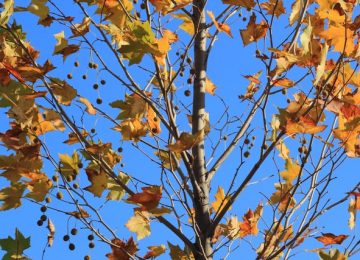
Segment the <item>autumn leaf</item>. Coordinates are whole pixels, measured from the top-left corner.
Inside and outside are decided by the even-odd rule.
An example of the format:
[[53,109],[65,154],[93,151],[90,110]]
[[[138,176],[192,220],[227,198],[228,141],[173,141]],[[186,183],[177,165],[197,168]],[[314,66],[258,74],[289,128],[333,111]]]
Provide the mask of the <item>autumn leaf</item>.
[[168,242],[168,244],[170,251],[170,256],[172,260],[195,260],[195,258],[192,253],[191,251],[186,248],[183,250],[177,245],[173,245],[172,243]]
[[281,79],[277,79],[271,82],[274,86],[278,86],[286,88],[290,88],[290,87],[294,86],[295,83],[291,80],[287,78],[279,78]]
[[75,150],[72,155],[73,156],[71,156],[67,154],[60,154],[58,155],[60,160],[60,166],[59,171],[65,178],[69,176],[77,175],[79,172],[79,162],[80,162],[78,153]]
[[286,125],[285,129],[287,134],[290,135],[302,133],[303,134],[315,134],[324,131],[327,126],[325,125],[319,125],[318,127],[317,123],[308,116],[301,116],[298,121],[295,121],[291,119],[288,119]]
[[135,255],[138,250],[137,244],[135,242],[131,236],[127,241],[124,241],[117,238],[111,239],[111,243],[115,245],[111,245],[112,252],[105,255],[110,260],[130,260],[130,257]]
[[80,49],[80,46],[78,45],[71,44],[69,45],[67,40],[65,37],[64,31],[54,35],[57,41],[53,54],[56,55],[60,54],[63,55],[63,61],[65,61],[67,57],[68,56],[76,52]]
[[288,148],[286,146],[284,142],[284,141],[281,140],[276,146],[277,150],[278,148],[279,153],[279,157],[280,157],[285,160],[289,159],[289,156],[290,152]]
[[[212,204],[211,203],[212,207],[216,213],[219,213],[224,207],[228,202],[230,198],[230,196],[225,196],[225,194],[223,188],[219,186],[217,191],[215,195],[215,200]],[[231,209],[230,207],[229,209]]]
[[357,205],[357,199],[351,199],[348,208],[349,216],[348,225],[350,229],[353,229],[355,226],[356,222],[357,210],[358,210]]
[[136,211],[135,210],[133,218],[132,216],[125,225],[130,231],[136,233],[138,241],[150,235],[151,234],[150,225],[150,220],[148,217],[147,213],[143,212]]
[[178,140],[174,143],[167,146],[169,150],[173,152],[180,153],[183,151],[190,149],[195,145],[203,140],[204,136],[204,129],[193,135],[185,132],[181,133],[181,134]]
[[162,166],[168,169],[176,170],[175,169],[176,165],[177,165],[175,160],[179,161],[180,159],[181,161],[181,154],[177,153],[171,153],[170,151],[160,150],[158,151],[156,151],[155,154],[160,160],[162,164]]
[[173,15],[173,17],[178,19],[182,20],[182,24],[178,27],[190,35],[194,35],[195,31],[194,25],[192,19],[186,14],[175,14],[177,15]]
[[119,126],[113,128],[116,130],[120,131],[122,134],[122,139],[125,140],[131,140],[136,142],[140,140],[140,138],[146,135],[148,131],[148,127],[147,123],[142,122],[138,119],[129,119],[122,121]]
[[160,134],[161,132],[160,122],[161,122],[159,118],[153,109],[154,108],[149,107],[147,111],[147,121],[149,126],[149,130],[150,128],[151,130],[150,134],[154,136]]
[[141,193],[137,193],[130,196],[126,201],[132,203],[140,205],[140,209],[143,211],[150,211],[158,206],[162,196],[162,187],[160,186],[151,186],[149,187],[143,187]]
[[243,221],[239,223],[239,235],[241,238],[250,235],[256,235],[258,234],[258,230],[257,225],[259,220],[262,215],[263,210],[263,206],[261,203],[256,207],[255,211],[253,211],[249,209],[245,215],[243,217]]
[[11,187],[3,188],[0,192],[0,202],[1,200],[2,204],[0,207],[0,211],[3,211],[15,208],[18,208],[21,204],[21,199],[26,187],[24,184],[20,183],[15,183],[10,186]]
[[324,251],[320,251],[318,254],[320,258],[320,260],[346,260],[348,259],[347,255],[346,255],[342,253],[337,249],[333,248],[328,253]]
[[48,18],[49,14],[49,9],[46,5],[47,1],[43,0],[32,0],[30,5],[28,6],[27,10],[35,15],[39,17],[39,19],[38,23],[44,25],[48,26],[51,24],[52,20],[48,21],[48,23],[44,23],[44,21]]
[[276,15],[274,16],[278,17],[281,15],[286,13],[285,6],[284,8],[283,1],[281,0],[270,0],[267,2],[261,3],[260,6],[267,11],[267,13],[271,15]]
[[347,235],[335,235],[331,233],[322,233],[322,235],[314,238],[321,242],[325,246],[336,244],[342,244],[342,242],[349,236]]
[[2,259],[7,260],[15,259],[24,260],[28,260],[28,258],[24,256],[24,251],[29,248],[30,248],[30,237],[25,238],[23,234],[16,228],[15,231],[15,237],[13,238],[9,236],[5,239],[0,239],[0,246],[2,250],[6,251],[6,253],[3,257]]
[[102,194],[107,187],[108,183],[108,178],[106,174],[103,170],[99,169],[101,170],[98,171],[94,169],[89,168],[85,169],[88,179],[91,183],[91,185],[84,188],[86,190],[92,193],[93,193],[94,196],[97,197],[101,198]]
[[165,253],[166,249],[165,245],[160,245],[158,246],[148,246],[149,251],[146,253],[147,254],[143,257],[144,259],[155,258],[160,255],[164,253]]
[[90,216],[88,212],[81,207],[79,207],[79,211],[75,211],[69,212],[66,214],[73,216],[78,219],[85,218],[89,218]]
[[[107,200],[118,200],[122,199],[126,192],[125,191],[117,182],[110,178],[107,184],[107,188],[109,191],[108,195],[107,196]],[[121,172],[120,172],[117,179],[119,181],[125,185],[127,184],[130,179],[131,178],[127,175]]]
[[212,11],[207,11],[207,13],[211,19],[218,31],[226,33],[229,37],[233,38],[233,35],[232,35],[230,26],[227,24],[222,23],[218,23],[218,22],[215,17]]
[[52,219],[48,218],[48,223],[47,228],[49,231],[49,235],[48,233],[47,241],[50,248],[53,244],[53,243],[55,236],[55,226],[51,220]]
[[86,112],[90,114],[90,115],[94,115],[96,114],[96,110],[93,106],[89,100],[83,97],[80,97],[79,99],[79,103],[80,102],[86,106]]
[[285,170],[280,173],[281,177],[287,182],[291,183],[293,180],[297,178],[299,174],[301,169],[297,161],[293,162],[292,159],[288,158],[287,160],[286,158],[285,169]]
[[291,195],[291,191],[293,187],[291,183],[289,182],[285,182],[287,183],[276,183],[275,186],[276,190],[271,196],[268,202],[270,205],[274,205],[278,204],[278,210],[283,213],[286,209],[290,209],[294,207],[296,202],[294,198]]
[[247,8],[251,8],[255,7],[256,3],[254,0],[223,0],[221,1],[225,4],[234,5]]
[[330,25],[328,29],[327,30],[320,33],[320,36],[327,40],[330,44],[330,45],[334,46],[334,51],[340,52],[341,53],[345,52],[346,55],[350,55],[355,49],[355,45],[354,42],[355,38],[354,33],[352,30],[341,25]]
[[249,22],[246,29],[240,30],[241,37],[243,41],[244,46],[245,46],[260,39],[265,37],[267,32],[268,26],[264,21],[261,21],[260,24],[256,24],[256,17],[255,13],[253,13],[250,18]]
[[77,96],[77,90],[70,86],[66,81],[62,81],[56,78],[50,78],[51,81],[50,86],[50,87],[60,103],[64,105],[69,106],[70,105],[72,100]]
[[70,28],[73,34],[70,38],[78,37],[80,36],[84,36],[88,31],[89,33],[89,27],[91,23],[91,19],[89,17],[85,17],[81,23],[76,24],[72,27]]
[[3,6],[4,9],[3,10],[0,14],[0,24],[1,26],[5,26],[8,22],[10,18],[13,13],[14,9],[14,0],[5,0]]
[[206,78],[205,87],[205,91],[210,94],[213,95],[215,95],[215,91],[217,88],[217,87],[207,76]]

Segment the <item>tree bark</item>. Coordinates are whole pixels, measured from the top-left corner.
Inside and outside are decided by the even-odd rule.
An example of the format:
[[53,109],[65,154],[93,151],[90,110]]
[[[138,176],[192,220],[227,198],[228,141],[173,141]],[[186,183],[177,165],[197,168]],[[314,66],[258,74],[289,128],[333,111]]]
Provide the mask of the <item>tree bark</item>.
[[[195,198],[194,202],[196,226],[197,233],[195,245],[197,249],[195,256],[196,259],[212,259],[212,255],[213,251],[211,241],[212,235],[208,231],[211,221],[209,202],[209,180],[207,180],[206,175],[205,152],[204,141],[202,141],[192,148],[193,159],[193,173],[199,188],[195,193]],[[193,89],[192,131],[193,134],[195,134],[203,129],[205,125],[205,96],[206,74],[206,35],[207,31],[206,27],[205,4],[205,0],[193,0],[193,20],[195,28],[194,55],[194,67],[195,71]]]

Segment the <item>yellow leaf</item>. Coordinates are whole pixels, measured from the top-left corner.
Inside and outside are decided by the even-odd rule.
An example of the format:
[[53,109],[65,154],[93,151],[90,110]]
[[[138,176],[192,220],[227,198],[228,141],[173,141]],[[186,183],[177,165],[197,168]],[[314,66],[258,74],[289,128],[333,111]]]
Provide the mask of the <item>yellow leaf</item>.
[[3,6],[4,9],[3,10],[0,14],[0,25],[3,26],[7,24],[8,22],[8,21],[13,13],[14,9],[14,0],[5,0]]
[[50,87],[60,103],[64,105],[69,106],[70,105],[72,100],[77,96],[77,90],[70,86],[66,81],[62,81],[58,79],[54,78],[50,78],[51,80]]
[[349,217],[348,224],[350,229],[353,229],[355,227],[356,221],[356,215],[357,211],[356,204],[356,200],[352,199],[349,204],[348,211],[350,216]]
[[279,151],[279,155],[282,159],[286,160],[289,159],[289,155],[290,153],[289,149],[288,149],[283,141],[280,141],[276,146],[276,147]]
[[302,0],[296,0],[292,5],[292,11],[289,17],[289,24],[292,25],[299,19],[300,15],[303,5]]
[[341,53],[345,52],[346,55],[350,55],[355,49],[355,46],[354,41],[356,38],[356,36],[354,36],[354,32],[352,30],[341,25],[335,26],[337,25],[332,25],[330,24],[329,28],[325,31],[321,32],[320,35],[322,37],[331,43],[334,47],[334,51],[340,52]]
[[132,216],[125,225],[130,231],[136,233],[138,241],[150,235],[151,234],[150,225],[150,220],[145,212],[142,212],[136,211],[135,210],[133,218]]
[[177,14],[172,16],[183,21],[183,23],[178,27],[180,28],[186,32],[190,35],[194,35],[195,29],[194,30],[194,25],[192,20],[188,15],[184,14]]
[[19,207],[21,204],[21,200],[23,193],[25,189],[25,185],[24,185],[20,183],[14,183],[16,184],[12,184],[12,186],[0,190],[0,201],[3,202],[0,206],[0,211],[8,210],[10,209]]
[[124,140],[128,140],[139,141],[141,137],[145,136],[147,134],[148,130],[147,124],[146,124],[142,122],[138,119],[128,119],[123,121],[122,121],[119,127],[116,127],[113,129],[118,130],[122,133],[122,139]]
[[217,88],[215,84],[207,77],[206,76],[205,91],[208,93],[212,95],[215,95],[215,91]]
[[80,47],[79,45],[75,45],[73,44],[69,45],[67,40],[65,37],[64,31],[54,35],[57,41],[57,43],[56,45],[53,53],[54,55],[61,54],[63,55],[63,59],[65,62],[66,57],[69,55],[78,51]]
[[96,114],[96,110],[95,109],[88,99],[84,98],[85,97],[80,97],[79,100],[82,103],[86,106],[86,112],[92,115],[95,115]]
[[212,207],[216,213],[220,212],[227,203],[229,201],[230,197],[228,196],[225,197],[225,194],[223,188],[219,186],[217,191],[215,195],[215,200],[212,204]]
[[98,197],[100,198],[104,190],[107,188],[108,184],[108,178],[106,174],[103,170],[99,169],[101,170],[98,171],[94,169],[88,168],[85,170],[89,181],[91,182],[91,185],[86,187],[85,190],[86,190],[94,194],[94,196]]
[[74,26],[70,28],[73,34],[71,37],[72,38],[85,35],[88,31],[89,33],[89,27],[91,23],[91,19],[89,17],[85,17],[82,22],[74,25]]
[[292,160],[293,159],[288,158],[287,160],[286,158],[285,170],[280,173],[281,176],[286,182],[290,183],[296,178],[297,178],[300,172],[300,168],[301,169],[297,161],[294,164]]
[[145,259],[154,258],[164,253],[165,253],[166,249],[165,245],[160,245],[158,246],[148,246],[149,251],[146,254],[143,258]]
[[186,247],[185,250],[182,250],[178,245],[174,245],[169,242],[168,241],[168,245],[170,250],[170,254],[171,260],[195,260],[195,259],[191,251],[186,250]]
[[181,134],[178,140],[174,143],[167,146],[170,151],[180,153],[186,150],[190,149],[195,145],[203,140],[204,136],[204,129],[200,130],[200,131],[193,135],[185,132],[181,133]]
[[294,207],[296,202],[294,198],[289,195],[291,195],[290,193],[293,187],[291,183],[289,182],[285,182],[287,183],[276,183],[275,186],[276,190],[271,196],[269,200],[269,204],[272,205],[279,204],[277,209],[281,212],[284,212],[288,204],[289,204],[288,209],[290,209]]
[[283,2],[282,0],[270,0],[267,2],[261,3],[260,6],[266,10],[267,10],[267,13],[271,15],[276,15],[274,16],[278,17],[282,14],[285,14],[286,12],[284,7]]
[[46,6],[47,0],[32,0],[30,6],[26,9],[32,13],[39,17],[39,23],[41,23],[41,21],[46,19],[48,17],[49,13],[49,8]]

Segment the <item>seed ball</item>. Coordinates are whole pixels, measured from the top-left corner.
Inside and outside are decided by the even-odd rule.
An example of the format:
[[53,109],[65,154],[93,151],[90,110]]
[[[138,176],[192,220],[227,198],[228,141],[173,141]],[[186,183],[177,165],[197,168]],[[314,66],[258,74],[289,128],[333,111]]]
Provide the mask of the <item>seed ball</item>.
[[93,90],[94,88],[95,90],[99,88],[99,86],[96,82],[93,86]]
[[96,245],[92,242],[90,242],[88,246],[90,247],[88,248],[94,248],[95,246]]
[[44,222],[47,220],[47,216],[45,215],[41,215],[40,220]]
[[42,220],[38,220],[37,223],[38,226],[42,226],[43,225],[43,221]]
[[91,234],[89,235],[88,236],[88,240],[90,241],[94,240],[94,236],[95,235]]
[[96,103],[100,105],[101,103],[102,105],[102,99],[101,98],[97,98],[96,101]]
[[120,147],[116,150],[120,153],[123,152],[123,148],[121,147]]
[[247,158],[250,156],[250,152],[249,151],[245,151],[247,152],[244,152],[244,157]]
[[73,180],[73,179],[72,175],[70,175],[66,176],[67,183],[68,182],[72,182]]
[[68,235],[64,235],[63,237],[63,241],[67,241],[70,240],[70,236]]
[[85,255],[87,256],[84,256],[84,260],[90,260],[90,256],[89,255]]
[[250,140],[249,139],[245,139],[244,142],[245,144],[249,144],[250,142]]
[[80,162],[77,164],[78,168],[81,168],[79,169],[83,168],[83,163]]
[[188,84],[192,84],[192,78],[188,78],[187,81]]
[[90,131],[90,132],[94,134],[96,131],[93,127]]
[[41,212],[46,212],[47,208],[44,204],[40,209]]
[[69,244],[69,248],[71,251],[75,250],[75,245],[72,243]]
[[99,82],[103,85],[107,84],[105,83],[107,82],[103,79]]
[[74,189],[78,189],[79,188],[79,184],[78,183],[74,183],[73,186]]
[[59,178],[58,175],[54,175],[53,177],[52,175],[52,179],[54,182],[58,182]]
[[70,79],[74,78],[73,77],[72,74],[67,74],[67,78]]
[[51,203],[51,198],[50,197],[46,197],[45,201],[47,202],[45,203]]
[[79,67],[79,62],[77,61],[75,61],[74,64],[75,67]]
[[146,7],[145,3],[141,3],[140,7],[141,9],[145,9]]
[[75,228],[72,228],[70,232],[71,234],[75,236],[78,232],[79,231]]
[[62,199],[63,197],[63,196],[62,192],[57,192],[56,196],[58,199]]
[[187,98],[188,97],[191,95],[191,91],[189,90],[185,90],[184,94]]

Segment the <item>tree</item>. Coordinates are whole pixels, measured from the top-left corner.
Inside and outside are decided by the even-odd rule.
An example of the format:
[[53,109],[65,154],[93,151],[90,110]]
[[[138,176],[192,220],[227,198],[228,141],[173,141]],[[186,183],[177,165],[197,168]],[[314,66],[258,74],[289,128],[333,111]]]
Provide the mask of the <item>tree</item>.
[[[95,248],[94,239],[105,242],[108,259],[147,259],[162,256],[166,259],[217,259],[235,256],[237,248],[257,259],[287,258],[305,250],[318,254],[321,259],[345,259],[359,251],[360,239],[354,232],[357,211],[360,207],[360,184],[355,174],[351,176],[335,171],[346,159],[360,157],[360,108],[359,35],[360,21],[358,0],[297,0],[289,2],[280,0],[228,0],[216,1],[194,0],[145,0],[141,2],[126,0],[78,0],[61,3],[51,0],[33,0],[26,6],[22,1],[4,0],[0,17],[0,105],[3,111],[1,141],[4,148],[0,157],[1,178],[0,207],[3,216],[24,204],[43,212],[37,224],[47,226],[49,234],[43,256],[54,243],[61,243],[61,236],[71,251],[78,247],[71,241],[78,231],[88,234],[88,247]],[[16,229],[14,238],[0,239],[0,246],[6,253],[3,259],[26,259],[24,250],[31,246],[30,239]],[[348,219],[344,205],[349,203],[348,229],[335,229],[334,225],[322,226],[321,221],[335,211],[341,221]],[[110,218],[111,211],[128,217],[120,224]],[[354,179],[349,185],[339,182],[350,178]],[[64,221],[52,221],[59,213]]]

